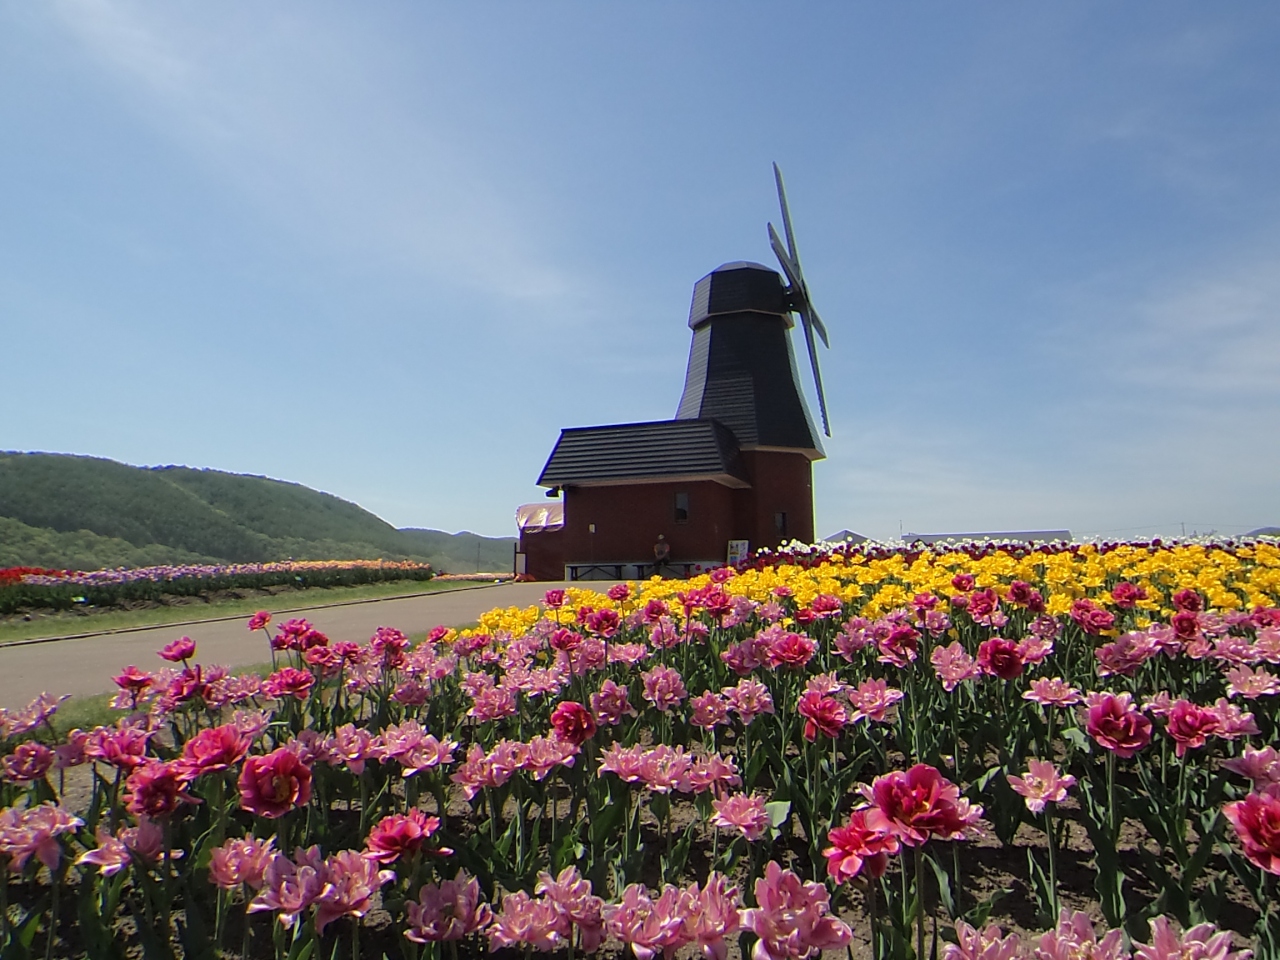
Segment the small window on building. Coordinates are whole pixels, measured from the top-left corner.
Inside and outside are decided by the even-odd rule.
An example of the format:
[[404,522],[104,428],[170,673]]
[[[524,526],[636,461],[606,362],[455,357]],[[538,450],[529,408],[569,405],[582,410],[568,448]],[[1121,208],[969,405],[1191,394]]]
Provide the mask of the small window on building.
[[778,535],[783,536],[787,535],[787,516],[786,512],[779,512],[774,514],[775,527]]
[[674,498],[674,519],[676,523],[686,523],[689,519],[689,496],[687,492],[676,492]]

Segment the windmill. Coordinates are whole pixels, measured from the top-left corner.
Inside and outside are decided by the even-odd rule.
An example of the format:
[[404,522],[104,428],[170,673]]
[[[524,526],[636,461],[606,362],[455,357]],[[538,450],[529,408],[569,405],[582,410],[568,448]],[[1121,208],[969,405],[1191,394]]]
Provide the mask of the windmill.
[[[688,320],[692,340],[683,392],[674,419],[563,429],[536,483],[564,499],[558,525],[525,522],[547,511],[537,503],[519,508],[521,536],[517,568],[540,579],[579,579],[690,575],[741,556],[750,548],[775,547],[793,539],[811,542],[814,535],[812,463],[825,457],[820,437],[831,434],[818,362],[817,341],[828,344],[828,334],[814,307],[800,264],[781,173],[774,167],[786,244],[770,223],[768,236],[783,272],[753,261],[725,262],[695,283]],[[799,316],[821,411],[822,432],[816,428],[807,405],[790,332]],[[655,541],[669,551],[656,563]]]
[[786,277],[769,267],[745,260],[723,264],[695,284],[689,320],[694,333],[684,389],[676,419],[715,418],[731,428],[745,448],[804,451],[812,460],[824,455],[806,405],[788,330],[794,325],[793,313],[799,316],[814,378],[824,434],[830,436],[829,419],[818,364],[816,338],[829,347],[828,334],[814,307],[800,264],[781,171],[773,164],[786,241],[785,246],[771,222],[768,226],[769,241]]

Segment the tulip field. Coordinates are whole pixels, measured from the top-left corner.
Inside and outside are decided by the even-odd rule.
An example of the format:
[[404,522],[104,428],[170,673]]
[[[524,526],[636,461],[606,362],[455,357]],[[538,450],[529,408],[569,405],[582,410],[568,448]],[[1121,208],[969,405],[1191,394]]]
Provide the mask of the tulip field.
[[437,628],[421,639],[384,626],[364,643],[332,641],[305,621],[252,617],[270,673],[235,674],[200,661],[199,638],[175,637],[150,664],[120,664],[112,724],[69,732],[58,723],[56,690],[0,721],[0,957],[313,958],[605,957],[782,960],[822,956],[959,960],[1280,960],[1280,710],[1280,546],[1264,541],[969,545],[953,548],[795,546],[696,578],[548,592],[541,606],[490,611],[474,629]]
[[66,610],[85,607],[106,608],[127,602],[159,601],[168,596],[203,596],[215,591],[266,588],[284,586],[296,588],[348,586],[398,580],[431,580],[436,574],[429,564],[406,561],[290,561],[264,563],[167,565],[126,569],[112,569],[86,572],[28,567],[0,568],[0,616],[23,610]]

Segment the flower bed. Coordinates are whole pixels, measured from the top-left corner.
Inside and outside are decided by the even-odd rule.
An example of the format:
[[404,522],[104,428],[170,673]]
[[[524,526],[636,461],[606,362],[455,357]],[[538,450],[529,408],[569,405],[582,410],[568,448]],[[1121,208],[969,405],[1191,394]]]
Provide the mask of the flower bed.
[[166,596],[196,596],[224,590],[262,589],[274,586],[311,587],[347,586],[396,580],[429,580],[435,575],[430,565],[424,563],[376,560],[372,561],[294,561],[248,564],[202,565],[172,565],[87,572],[51,570],[25,567],[0,569],[0,616],[24,609],[71,609],[78,606],[108,607],[127,601],[157,601]]
[[[608,591],[549,591],[543,608],[492,610],[474,630],[435,629],[419,644],[386,627],[365,644],[331,642],[305,622],[252,618],[276,667],[265,680],[199,664],[186,637],[163,648],[164,670],[124,669],[116,679],[118,724],[54,737],[51,698],[0,719],[5,783],[0,789],[0,854],[9,856],[2,950],[117,956],[136,944],[149,956],[284,956],[480,954],[488,950],[583,952],[627,950],[639,960],[691,950],[722,960],[731,948],[772,960],[855,946],[875,956],[969,958],[1231,958],[1247,939],[1259,957],[1280,956],[1280,911],[1271,903],[1280,862],[1280,753],[1276,749],[1280,648],[1280,550],[1267,543],[1032,547],[1020,544],[934,552],[805,549],[774,554],[688,582],[653,581]],[[64,794],[79,776],[86,802],[75,807]]]

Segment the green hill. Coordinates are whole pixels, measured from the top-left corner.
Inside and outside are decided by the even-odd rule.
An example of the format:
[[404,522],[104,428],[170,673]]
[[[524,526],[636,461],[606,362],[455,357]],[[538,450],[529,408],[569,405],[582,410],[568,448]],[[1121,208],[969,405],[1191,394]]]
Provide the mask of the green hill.
[[182,562],[248,562],[281,559],[410,559],[429,562],[441,571],[466,572],[477,570],[477,545],[482,570],[510,569],[512,539],[419,530],[399,530],[354,503],[297,484],[261,477],[174,466],[143,468],[98,458],[40,453],[0,453],[0,566],[31,565],[88,568]]

